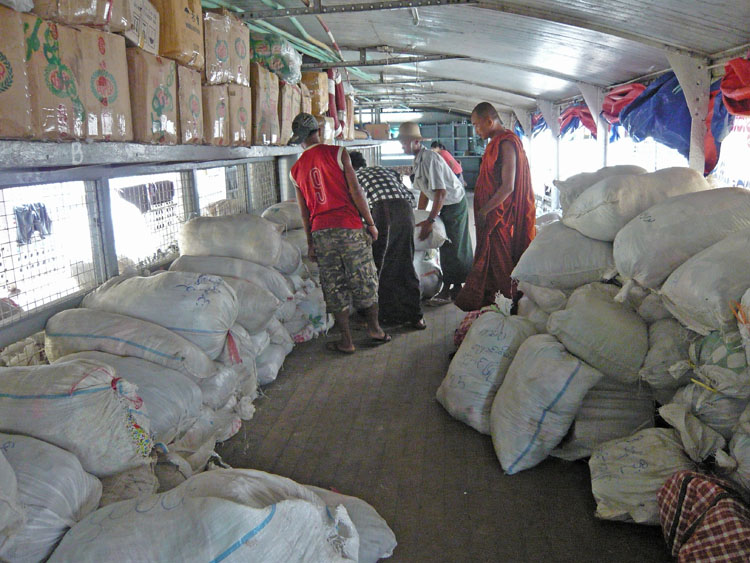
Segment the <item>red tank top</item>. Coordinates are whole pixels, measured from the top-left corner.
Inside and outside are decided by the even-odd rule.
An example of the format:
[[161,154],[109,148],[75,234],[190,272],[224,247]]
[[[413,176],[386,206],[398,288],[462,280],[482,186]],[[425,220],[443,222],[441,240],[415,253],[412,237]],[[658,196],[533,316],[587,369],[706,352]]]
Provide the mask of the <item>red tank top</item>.
[[291,169],[291,178],[301,192],[309,210],[311,231],[332,228],[360,229],[363,227],[360,215],[351,198],[343,169],[342,153],[343,147],[319,144],[306,148]]

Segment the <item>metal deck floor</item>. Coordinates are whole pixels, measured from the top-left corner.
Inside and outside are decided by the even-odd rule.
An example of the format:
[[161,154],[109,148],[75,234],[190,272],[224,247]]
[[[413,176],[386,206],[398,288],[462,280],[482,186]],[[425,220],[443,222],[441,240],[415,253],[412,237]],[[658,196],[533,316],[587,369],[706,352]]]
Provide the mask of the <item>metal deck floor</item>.
[[[361,346],[353,357],[326,352],[322,338],[294,347],[276,381],[264,388],[266,396],[256,401],[257,413],[235,436],[217,449],[231,466],[259,469],[362,498],[374,506],[394,530],[399,544],[389,562],[648,562],[671,561],[659,528],[596,520],[587,463],[548,459],[537,467],[512,476],[505,475],[494,453],[490,438],[454,419],[435,401],[435,393],[448,368],[453,332],[464,314],[452,305],[426,309],[427,330],[419,332],[393,331],[393,342],[370,350]],[[355,336],[361,343],[367,336],[360,330]]]

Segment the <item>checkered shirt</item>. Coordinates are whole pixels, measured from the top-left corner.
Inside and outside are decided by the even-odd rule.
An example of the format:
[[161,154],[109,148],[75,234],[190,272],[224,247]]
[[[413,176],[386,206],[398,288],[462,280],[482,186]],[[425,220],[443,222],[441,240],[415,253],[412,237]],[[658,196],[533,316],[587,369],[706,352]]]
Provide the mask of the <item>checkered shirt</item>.
[[414,207],[414,196],[401,181],[401,179],[395,171],[379,166],[363,167],[356,171],[357,178],[361,186],[365,192],[370,205],[380,201],[402,199],[406,199]]
[[666,541],[679,562],[698,561],[710,563],[721,562],[745,562],[750,560],[750,509],[730,487],[728,483],[711,476],[689,471],[680,471],[671,476],[658,492],[657,497],[660,510],[660,519]]

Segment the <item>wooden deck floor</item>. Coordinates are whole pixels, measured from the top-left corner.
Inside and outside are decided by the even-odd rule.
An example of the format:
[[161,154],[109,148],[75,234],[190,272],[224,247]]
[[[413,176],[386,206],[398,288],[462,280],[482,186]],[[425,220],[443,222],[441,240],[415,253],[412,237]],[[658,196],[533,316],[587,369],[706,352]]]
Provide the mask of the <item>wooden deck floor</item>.
[[[277,380],[265,388],[265,397],[257,400],[257,414],[237,435],[217,449],[231,466],[259,469],[362,498],[374,506],[394,530],[399,544],[390,562],[646,562],[671,561],[659,528],[600,521],[594,518],[595,504],[591,493],[588,466],[583,462],[570,463],[550,458],[535,468],[510,476],[504,475],[493,449],[490,438],[451,418],[435,399],[435,393],[446,372],[453,347],[452,335],[463,314],[452,305],[426,310],[427,330],[419,332],[393,331],[394,341],[374,349],[360,348],[354,356],[339,356],[325,350],[323,338],[295,347]],[[366,338],[364,332],[357,332],[360,343]]]

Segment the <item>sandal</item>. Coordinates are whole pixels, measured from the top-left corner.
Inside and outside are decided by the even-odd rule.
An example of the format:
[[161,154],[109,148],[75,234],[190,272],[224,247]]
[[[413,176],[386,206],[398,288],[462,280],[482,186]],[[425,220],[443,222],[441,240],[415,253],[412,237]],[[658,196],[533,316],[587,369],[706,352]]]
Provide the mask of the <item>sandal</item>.
[[411,322],[407,325],[416,330],[425,330],[427,327],[426,323],[423,317],[417,321]]
[[339,345],[340,341],[330,341],[326,342],[325,346],[326,350],[337,353],[346,355],[350,355],[355,353],[356,349],[349,350],[340,348]]
[[390,334],[384,332],[384,336],[380,338],[372,337],[369,338],[368,343],[371,347],[379,346],[386,343],[391,342],[392,338]]
[[435,297],[425,301],[425,304],[429,306],[441,306],[453,303],[453,300],[449,298]]

